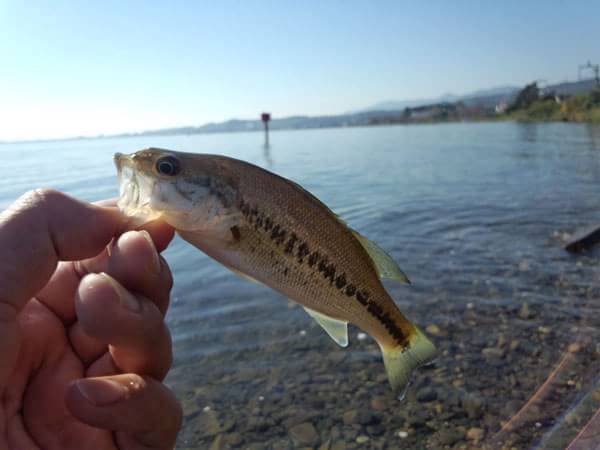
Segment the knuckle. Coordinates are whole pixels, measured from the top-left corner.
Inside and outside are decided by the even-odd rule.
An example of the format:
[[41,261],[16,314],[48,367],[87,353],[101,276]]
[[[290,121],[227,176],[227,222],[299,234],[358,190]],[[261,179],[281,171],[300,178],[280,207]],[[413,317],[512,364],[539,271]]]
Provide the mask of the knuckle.
[[28,191],[21,197],[21,201],[25,206],[32,207],[36,207],[64,199],[65,195],[58,191],[53,189],[43,188],[39,188]]

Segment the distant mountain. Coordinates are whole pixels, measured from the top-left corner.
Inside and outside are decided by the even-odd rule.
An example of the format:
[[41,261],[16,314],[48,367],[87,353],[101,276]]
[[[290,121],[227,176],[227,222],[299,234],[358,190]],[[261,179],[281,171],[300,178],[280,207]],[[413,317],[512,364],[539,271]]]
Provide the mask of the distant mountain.
[[[495,106],[502,102],[511,103],[522,87],[502,86],[489,89],[475,91],[463,95],[445,94],[435,98],[381,102],[363,110],[336,115],[320,116],[296,116],[281,118],[274,118],[269,125],[270,130],[342,127],[390,124],[447,121],[480,120],[493,117]],[[210,123],[199,126],[189,126],[115,135],[109,137],[172,135],[253,131],[261,131],[264,125],[260,119],[233,119],[219,123]],[[552,93],[560,95],[571,95],[592,90],[595,85],[593,79],[584,81],[559,83],[541,88],[542,93]]]
[[584,80],[570,82],[568,81],[551,85],[546,86],[541,88],[542,93],[547,93],[551,92],[555,94],[568,96],[575,95],[588,92],[594,89],[596,85],[594,79],[588,79]]
[[502,86],[489,89],[475,91],[463,95],[445,94],[436,98],[407,100],[403,101],[391,101],[381,102],[362,110],[362,112],[371,111],[398,111],[407,108],[411,108],[434,104],[453,103],[462,102],[469,106],[481,106],[488,107],[495,106],[498,102],[509,100],[518,93],[521,87],[509,86]]

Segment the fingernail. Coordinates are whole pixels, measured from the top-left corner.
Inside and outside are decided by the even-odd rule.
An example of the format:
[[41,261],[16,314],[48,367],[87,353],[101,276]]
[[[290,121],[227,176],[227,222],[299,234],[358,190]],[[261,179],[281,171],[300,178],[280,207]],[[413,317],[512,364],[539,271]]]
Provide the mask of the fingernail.
[[151,249],[152,254],[152,258],[149,264],[149,270],[154,273],[159,273],[161,268],[160,263],[159,257],[154,243],[149,233],[145,230],[140,230],[139,232],[146,240],[149,244]]
[[117,402],[123,399],[127,396],[128,392],[126,388],[120,384],[112,380],[88,379],[83,379],[75,381],[75,384],[81,395],[85,397],[88,401],[96,406],[106,406]]
[[118,297],[120,302],[122,306],[131,311],[137,313],[141,311],[141,305],[135,296],[126,291],[111,277],[107,274],[101,271],[100,275],[104,277],[109,283]]

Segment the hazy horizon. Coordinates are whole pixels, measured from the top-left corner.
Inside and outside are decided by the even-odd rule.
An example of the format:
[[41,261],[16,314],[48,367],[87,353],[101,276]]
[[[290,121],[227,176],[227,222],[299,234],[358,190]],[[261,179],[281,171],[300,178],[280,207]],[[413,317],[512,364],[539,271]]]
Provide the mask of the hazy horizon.
[[368,5],[358,2],[283,4],[276,2],[199,4],[178,2],[170,6],[148,3],[86,5],[67,2],[24,4],[10,0],[0,4],[0,139],[6,141],[105,135],[184,126],[194,126],[236,118],[252,119],[265,109],[280,118],[297,115],[331,115],[360,110],[381,102],[438,97],[449,92],[457,95],[505,85],[521,86],[539,78],[551,83],[577,79],[577,66],[589,60],[598,63],[600,32],[593,19],[600,16],[600,5],[590,1],[567,5],[560,2],[531,2],[481,6],[476,2],[443,3],[404,6],[391,1]]

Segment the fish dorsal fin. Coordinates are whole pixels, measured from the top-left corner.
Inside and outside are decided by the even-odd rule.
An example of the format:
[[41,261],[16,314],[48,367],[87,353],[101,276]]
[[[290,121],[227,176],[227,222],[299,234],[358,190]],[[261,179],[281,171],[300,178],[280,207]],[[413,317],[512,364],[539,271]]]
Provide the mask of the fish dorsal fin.
[[304,307],[306,311],[326,332],[336,343],[342,347],[348,347],[348,339],[347,322],[335,319],[311,309]]
[[408,284],[410,284],[408,277],[404,274],[395,261],[383,250],[376,244],[360,234],[356,230],[351,230],[354,235],[359,241],[371,258],[374,264],[380,278],[386,278],[396,280]]

